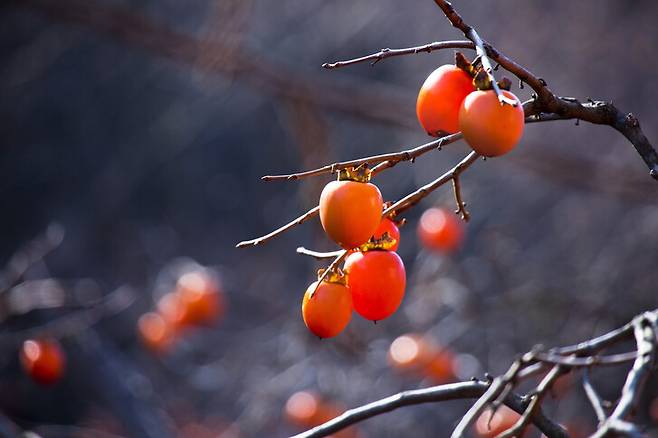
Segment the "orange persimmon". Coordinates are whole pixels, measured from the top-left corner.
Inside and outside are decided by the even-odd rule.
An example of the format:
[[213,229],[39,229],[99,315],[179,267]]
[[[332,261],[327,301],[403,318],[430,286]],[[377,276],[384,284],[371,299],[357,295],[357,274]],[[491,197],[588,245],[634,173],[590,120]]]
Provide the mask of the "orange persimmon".
[[524,111],[520,101],[514,94],[505,90],[501,91],[505,96],[515,101],[517,105],[501,104],[493,90],[477,91],[470,94],[464,99],[459,112],[459,128],[470,147],[479,154],[488,157],[496,157],[507,153],[513,149],[519,141],[523,133],[525,120]]
[[397,253],[391,251],[373,250],[364,252],[355,252],[349,255],[345,262],[345,270],[348,274],[347,282],[351,292],[354,309],[364,318],[374,321],[378,321],[386,318],[395,312],[401,303],[404,296],[406,281],[406,274],[404,265]]
[[419,92],[416,105],[417,117],[424,130],[431,136],[438,136],[441,132],[454,133],[460,130],[458,119],[460,107],[464,99],[475,90],[470,76],[463,70],[453,65],[443,65],[432,72],[424,82]]
[[224,301],[222,292],[216,280],[204,272],[200,271],[192,271],[184,274],[178,279],[176,292],[180,299],[180,304],[185,308],[184,317],[184,323],[190,325],[199,325],[210,324],[216,321],[222,315],[224,308]]
[[327,184],[320,195],[320,218],[322,226],[329,237],[345,249],[352,249],[368,241],[380,224],[383,204],[382,196],[378,188],[373,183],[344,180],[342,181],[333,181]]
[[398,227],[395,222],[388,218],[382,218],[380,223],[372,236],[376,239],[381,239],[384,233],[387,233],[389,237],[395,240],[395,244],[389,249],[396,252],[399,246],[400,236],[400,232]]
[[174,334],[172,328],[164,318],[160,314],[153,312],[148,312],[141,316],[138,321],[138,330],[143,343],[151,350],[158,353],[162,353],[168,350],[172,344],[174,339]]
[[28,340],[23,343],[20,356],[22,365],[24,369],[31,378],[38,383],[44,385],[50,385],[57,381],[62,377],[65,367],[65,355],[58,341],[54,339],[43,339],[39,340]]
[[[324,281],[317,287],[317,281],[309,286],[304,295],[302,305],[302,314],[304,322],[308,329],[317,336],[321,338],[329,338],[337,335],[344,330],[351,318],[352,312],[352,297],[347,286],[341,283]],[[314,290],[315,292],[311,297]]]
[[492,438],[501,433],[511,428],[521,416],[511,409],[504,405],[501,405],[495,412],[492,418],[492,410],[488,409],[481,414],[477,421],[475,426],[478,436],[485,438]]
[[463,239],[464,232],[462,222],[457,218],[455,214],[444,209],[438,208],[430,208],[423,213],[418,224],[417,231],[418,236],[422,244],[428,249],[443,252],[451,252],[459,247]]

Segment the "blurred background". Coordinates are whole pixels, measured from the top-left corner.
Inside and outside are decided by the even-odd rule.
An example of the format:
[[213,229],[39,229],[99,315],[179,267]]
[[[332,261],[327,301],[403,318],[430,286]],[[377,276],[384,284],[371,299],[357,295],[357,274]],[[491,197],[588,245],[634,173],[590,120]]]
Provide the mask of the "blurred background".
[[[333,251],[316,218],[258,248],[235,249],[236,242],[265,234],[313,207],[330,176],[287,182],[262,182],[259,176],[314,167],[336,161],[409,148],[429,140],[415,119],[415,93],[431,70],[454,59],[451,49],[329,71],[320,68],[321,63],[360,56],[380,49],[462,38],[431,1],[211,0],[8,0],[0,8],[0,196],[2,200],[0,261],[5,267],[0,295],[0,431],[8,436],[22,429],[45,437],[130,436],[234,437],[289,436],[311,424],[284,411],[291,395],[301,392],[334,413],[407,389],[505,371],[516,355],[538,344],[554,346],[578,342],[622,325],[637,313],[656,307],[658,243],[658,188],[629,142],[610,128],[569,121],[528,125],[521,145],[506,157],[476,163],[460,180],[471,215],[460,250],[445,254],[425,250],[415,237],[419,215],[431,205],[454,209],[451,188],[443,187],[407,213],[399,251],[408,271],[407,297],[396,314],[375,326],[355,315],[348,329],[336,339],[320,341],[306,330],[300,315],[301,296],[322,263],[294,253],[297,246]],[[649,140],[658,141],[657,2],[500,0],[487,2],[456,0],[454,5],[485,39],[544,79],[559,95],[607,100],[638,117]],[[204,272],[222,301],[212,324],[187,330],[164,349],[139,339],[138,322],[188,271]],[[405,408],[364,422],[350,436],[446,436],[470,404],[467,400]],[[469,151],[462,141],[380,174],[375,180],[387,200],[395,200],[442,174]],[[33,337],[58,338],[67,361],[62,379],[47,387],[37,384],[24,372],[18,354],[24,340]],[[448,372],[430,373],[393,366],[388,349],[396,338],[413,332],[449,356]],[[578,434],[592,431],[596,421],[575,375],[545,405],[546,412]],[[605,398],[615,401],[628,367],[596,370],[591,377]],[[658,393],[658,382],[652,378],[638,410],[638,421],[658,437],[649,406]],[[512,90],[524,101],[531,93],[515,83]]]

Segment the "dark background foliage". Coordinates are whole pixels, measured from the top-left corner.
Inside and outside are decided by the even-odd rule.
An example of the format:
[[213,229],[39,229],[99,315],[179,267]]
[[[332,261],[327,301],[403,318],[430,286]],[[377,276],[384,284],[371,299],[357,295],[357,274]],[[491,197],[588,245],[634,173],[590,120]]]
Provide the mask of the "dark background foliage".
[[[141,433],[127,410],[148,416],[155,437],[195,420],[241,436],[282,436],[297,431],[280,418],[286,398],[297,390],[311,388],[348,407],[428,383],[394,373],[386,364],[385,352],[393,338],[407,332],[428,332],[460,354],[466,374],[501,373],[517,354],[539,343],[549,346],[575,342],[601,333],[656,305],[658,213],[656,188],[631,145],[610,128],[562,121],[528,126],[522,144],[510,156],[478,163],[461,179],[472,217],[463,249],[450,256],[428,254],[416,243],[415,226],[422,209],[437,204],[453,208],[451,190],[443,188],[408,213],[400,250],[410,278],[402,310],[376,327],[356,318],[343,336],[321,343],[307,333],[299,315],[300,297],[319,265],[294,253],[296,245],[332,249],[315,219],[260,248],[235,250],[235,242],[265,233],[312,207],[327,177],[297,182],[263,183],[258,177],[421,144],[428,139],[414,123],[415,91],[434,67],[452,60],[452,51],[412,56],[335,71],[320,69],[322,62],[359,56],[386,47],[401,47],[460,37],[431,1],[319,1],[123,0],[65,1],[36,0],[6,2],[0,12],[0,195],[2,199],[0,260],[5,261],[22,245],[56,221],[67,231],[62,245],[28,273],[28,278],[91,279],[87,286],[106,293],[127,284],[136,296],[135,304],[89,328],[85,323],[63,339],[71,363],[66,378],[52,389],[37,388],[19,370],[16,351],[21,335],[3,334],[0,410],[15,422],[49,436],[68,436],[79,424],[133,436]],[[658,140],[656,64],[658,4],[654,2],[501,0],[495,2],[455,1],[455,5],[485,39],[538,74],[560,95],[610,100],[639,118],[649,139]],[[229,310],[219,326],[190,334],[171,354],[159,359],[141,348],[134,331],[136,317],[152,307],[162,274],[182,256],[219,269],[229,301]],[[360,429],[369,436],[444,436],[468,405],[462,402],[409,408],[367,422]],[[450,168],[468,149],[457,143],[411,164],[403,163],[376,179],[387,199],[396,199]],[[591,428],[595,421],[576,384],[572,396],[549,402],[546,409],[560,421],[577,420]],[[4,318],[5,328],[37,327],[72,310],[60,309]],[[623,369],[593,375],[604,396],[614,400],[623,378]],[[646,404],[657,393],[654,381],[638,414],[647,425]],[[150,28],[131,16],[146,17],[159,31],[139,37]],[[196,46],[176,45],[176,35],[194,39]],[[124,396],[113,393],[117,377],[126,389]],[[528,99],[529,90],[512,89]]]

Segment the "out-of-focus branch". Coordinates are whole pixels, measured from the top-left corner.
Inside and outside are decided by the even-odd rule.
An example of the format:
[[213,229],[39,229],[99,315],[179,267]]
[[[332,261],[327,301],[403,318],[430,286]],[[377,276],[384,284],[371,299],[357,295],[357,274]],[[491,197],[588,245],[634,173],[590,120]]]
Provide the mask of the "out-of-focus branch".
[[603,401],[593,386],[589,378],[589,372],[586,367],[583,374],[583,388],[593,408],[599,422],[599,426],[606,420],[606,416],[605,411],[603,407]]

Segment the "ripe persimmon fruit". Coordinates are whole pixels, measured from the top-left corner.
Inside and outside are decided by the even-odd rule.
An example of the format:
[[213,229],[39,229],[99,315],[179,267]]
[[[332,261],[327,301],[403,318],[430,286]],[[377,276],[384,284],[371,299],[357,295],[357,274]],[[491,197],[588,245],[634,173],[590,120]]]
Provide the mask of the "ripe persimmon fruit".
[[462,103],[459,113],[459,129],[462,133],[466,141],[475,152],[486,157],[496,157],[507,153],[515,147],[523,134],[525,117],[523,108],[519,99],[511,92],[505,90],[501,92],[507,97],[515,101],[518,105],[514,106],[507,104],[501,105],[494,91],[490,90],[483,91],[479,90],[468,95]]
[[441,131],[451,133],[459,132],[459,112],[463,101],[469,94],[475,90],[471,77],[465,71],[454,65],[443,65],[432,72],[422,85],[417,98],[416,109],[418,120],[425,131],[432,136],[439,136]]
[[167,321],[159,314],[155,312],[148,312],[141,316],[138,321],[138,330],[143,343],[151,350],[157,353],[162,353],[168,350],[172,344],[175,336],[174,331]]
[[185,308],[184,319],[184,323],[190,325],[201,325],[210,324],[214,322],[220,317],[224,310],[225,303],[220,287],[216,280],[206,273],[201,271],[192,271],[184,274],[178,279],[176,292],[180,298],[180,304]]
[[514,425],[521,415],[504,405],[502,405],[493,413],[492,409],[485,410],[480,416],[476,422],[475,427],[478,436],[485,438],[492,438],[514,426]]
[[385,232],[389,237],[395,240],[395,244],[389,248],[392,251],[397,251],[399,246],[400,236],[400,232],[398,227],[395,222],[388,218],[382,218],[378,226],[373,235],[373,238],[377,239],[381,239]]
[[38,383],[44,385],[50,385],[57,381],[62,377],[65,367],[65,355],[58,341],[54,339],[31,340],[24,341],[22,347],[20,357],[23,368],[32,379]]
[[320,197],[320,218],[322,226],[329,237],[345,249],[352,249],[368,241],[380,224],[383,204],[382,196],[378,188],[373,183],[347,180],[329,182],[324,188]]
[[363,252],[354,252],[348,256],[345,262],[345,269],[347,273],[347,283],[351,291],[354,310],[368,320],[377,321],[385,319],[396,311],[403,299],[406,285],[406,274],[403,262],[399,256],[393,251],[372,250]]
[[308,329],[317,336],[321,338],[331,338],[343,331],[350,321],[352,313],[352,296],[349,289],[344,283],[337,281],[322,281],[318,286],[317,281],[309,285],[304,295],[302,303],[302,314],[304,322]]
[[450,252],[455,250],[460,246],[464,236],[463,224],[454,213],[441,208],[430,208],[423,213],[418,223],[417,232],[419,238],[424,247],[430,250],[442,252]]

